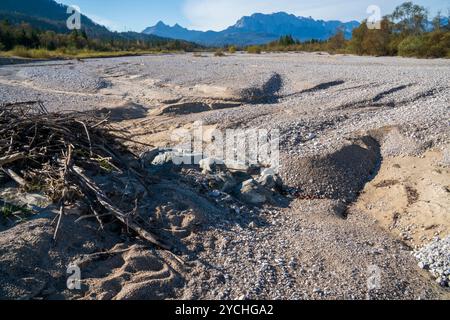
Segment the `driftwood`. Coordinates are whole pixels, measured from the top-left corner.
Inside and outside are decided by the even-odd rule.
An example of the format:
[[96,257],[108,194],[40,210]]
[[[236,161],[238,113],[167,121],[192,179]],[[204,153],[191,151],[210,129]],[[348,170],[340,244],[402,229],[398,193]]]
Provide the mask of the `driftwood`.
[[26,186],[26,181],[16,173],[12,170],[7,168],[2,170],[12,179],[18,184],[23,187]]
[[68,176],[70,168],[72,164],[72,147],[73,146],[69,145],[67,151],[65,160],[64,169],[62,176],[63,182],[63,191],[62,196],[60,202],[60,207],[58,221],[55,229],[54,236],[54,240],[56,240],[58,231],[61,223],[62,218],[63,218],[65,206],[67,193],[69,188],[68,183]]
[[119,200],[125,196],[124,191],[117,189],[105,191],[96,182],[96,175],[104,176],[109,175],[129,179],[146,191],[144,196],[150,195],[152,179],[140,164],[139,159],[122,143],[126,141],[133,142],[124,131],[110,126],[107,118],[98,118],[95,114],[74,112],[62,113],[48,113],[42,102],[38,101],[0,104],[0,169],[25,190],[38,188],[49,196],[55,203],[59,203],[59,212],[55,219],[56,224],[53,238],[62,236],[60,231],[66,206],[77,201],[84,201],[89,212],[79,218],[78,221],[88,218],[95,218],[101,229],[113,219],[122,224],[140,238],[160,248],[169,249],[171,248],[147,229],[140,219],[138,201],[143,196],[137,194],[128,201]]
[[24,153],[15,153],[17,154],[7,155],[9,156],[0,157],[0,166],[6,165],[10,163],[14,162],[18,160],[24,159],[26,157]]
[[148,231],[147,231],[136,223],[131,219],[130,220],[130,215],[123,212],[119,209],[112,205],[111,200],[97,187],[95,183],[84,174],[80,168],[74,166],[73,171],[74,174],[78,175],[80,183],[90,190],[95,193],[98,201],[113,215],[121,222],[138,234],[142,238],[148,241],[157,246],[165,249],[170,250],[169,246],[163,243]]

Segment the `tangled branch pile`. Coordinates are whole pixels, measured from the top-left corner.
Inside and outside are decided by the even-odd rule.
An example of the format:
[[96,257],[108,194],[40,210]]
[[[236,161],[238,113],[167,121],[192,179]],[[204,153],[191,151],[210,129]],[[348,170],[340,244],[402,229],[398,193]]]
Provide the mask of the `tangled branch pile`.
[[[25,103],[5,104],[0,107],[0,169],[26,191],[42,191],[56,203],[59,203],[60,212],[56,219],[55,239],[67,205],[82,200],[88,209],[88,215],[81,218],[95,218],[103,229],[105,221],[115,220],[125,225],[127,230],[132,230],[140,237],[161,248],[170,249],[148,230],[152,228],[140,216],[139,200],[149,195],[149,186],[152,182],[147,172],[141,165],[137,156],[124,146],[124,141],[128,140],[125,132],[112,128],[108,123],[107,118],[98,118],[92,113],[48,113],[41,102],[26,102]],[[113,180],[133,185],[132,193],[129,188],[108,188]],[[104,183],[97,183],[100,178]]]

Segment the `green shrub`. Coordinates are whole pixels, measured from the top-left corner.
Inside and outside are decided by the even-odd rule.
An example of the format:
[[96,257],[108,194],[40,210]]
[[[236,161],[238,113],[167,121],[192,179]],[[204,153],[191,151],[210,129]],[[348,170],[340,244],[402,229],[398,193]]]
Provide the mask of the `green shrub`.
[[398,47],[398,53],[400,56],[409,57],[424,57],[425,55],[424,40],[422,36],[410,36],[401,41]]
[[258,46],[251,46],[247,48],[247,53],[252,54],[261,54],[262,51],[260,47]]
[[425,38],[426,40],[426,56],[432,58],[447,57],[450,50],[450,32],[444,32],[439,30],[426,34]]
[[236,46],[231,46],[228,48],[228,52],[231,54],[232,54],[236,53],[237,49]]

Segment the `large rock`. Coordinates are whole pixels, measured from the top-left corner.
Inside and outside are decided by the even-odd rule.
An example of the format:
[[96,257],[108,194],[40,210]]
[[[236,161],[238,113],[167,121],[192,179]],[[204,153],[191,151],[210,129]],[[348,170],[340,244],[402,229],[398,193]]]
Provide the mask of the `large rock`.
[[161,150],[160,148],[155,148],[150,150],[149,150],[142,153],[139,157],[143,165],[147,164],[151,164],[159,154],[160,154]]
[[241,200],[250,204],[256,205],[260,205],[263,204],[268,201],[268,199],[266,195],[266,190],[264,190],[254,179],[250,179],[248,180],[243,182],[240,189],[240,196]]
[[229,193],[233,191],[233,189],[235,189],[238,184],[238,183],[231,173],[229,172],[223,172],[216,175],[217,179],[221,181],[223,183],[221,188],[222,192]]
[[199,153],[192,153],[188,151],[182,150],[166,150],[155,156],[152,162],[152,165],[159,166],[167,164],[181,165],[184,164],[189,165],[199,163],[200,159],[202,159],[203,155]]
[[257,181],[260,185],[268,189],[280,189],[282,186],[282,182],[281,178],[277,175],[273,169],[269,168],[262,170],[261,175]]
[[225,164],[226,168],[232,172],[240,173],[253,174],[259,171],[259,167],[253,165],[249,165],[245,163],[239,161],[235,161],[225,160]]
[[176,155],[172,152],[166,152],[164,153],[159,154],[153,159],[152,164],[152,165],[159,166],[167,164],[173,163],[173,160]]

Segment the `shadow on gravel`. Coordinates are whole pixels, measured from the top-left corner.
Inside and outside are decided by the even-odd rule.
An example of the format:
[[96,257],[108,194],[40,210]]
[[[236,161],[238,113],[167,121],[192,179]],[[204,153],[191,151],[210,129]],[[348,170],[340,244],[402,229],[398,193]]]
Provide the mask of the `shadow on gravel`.
[[307,93],[309,93],[319,91],[326,90],[332,87],[344,84],[346,82],[342,80],[338,80],[336,81],[328,82],[320,84],[312,88],[301,91],[300,94]]
[[311,88],[296,92],[283,96],[284,98],[301,95],[307,93],[311,93],[319,91],[326,90],[335,86],[341,85],[345,83],[346,82],[342,80],[339,80],[335,81],[323,83],[320,84]]
[[379,143],[373,138],[369,136],[365,136],[351,141],[336,152],[317,157],[307,157],[303,158],[289,159],[290,165],[284,165],[281,175],[288,186],[294,187],[300,189],[300,197],[310,199],[328,199],[339,200],[349,203],[354,201],[366,184],[376,176],[379,169],[382,158]]
[[432,96],[436,95],[439,90],[433,89],[422,92],[412,97],[408,97],[402,100],[398,101],[393,100],[384,102],[382,100],[392,94],[406,89],[413,86],[415,84],[408,84],[392,88],[379,93],[371,99],[366,99],[354,102],[347,103],[340,106],[333,110],[357,109],[378,108],[382,108],[386,107],[389,108],[393,108],[400,107],[413,101]]
[[395,87],[380,93],[374,97],[372,101],[375,102],[377,102],[383,99],[384,97],[399,91],[401,91],[411,86],[412,85],[400,85],[402,86]]
[[[0,241],[0,298],[23,299],[57,299],[84,297],[96,299],[157,299],[174,297],[173,289],[184,286],[185,262],[181,267],[179,255],[183,254],[183,259],[195,260],[202,251],[208,250],[207,245],[215,245],[214,239],[209,244],[196,238],[201,232],[209,230],[232,231],[237,225],[244,229],[269,225],[256,207],[250,206],[232,195],[240,189],[239,182],[250,178],[250,173],[227,175],[229,182],[235,184],[226,192],[214,193],[226,182],[217,180],[227,172],[217,172],[208,176],[202,173],[197,166],[176,166],[172,164],[153,165],[149,160],[130,152],[118,155],[127,166],[119,173],[106,166],[103,170],[89,169],[89,185],[95,183],[102,195],[98,201],[116,203],[124,213],[126,224],[112,218],[111,213],[119,209],[100,210],[96,207],[96,213],[92,215],[92,200],[77,201],[74,207],[67,208],[56,243],[54,239],[55,226],[51,224],[56,212],[51,211],[32,220],[21,223],[3,232]],[[66,291],[66,266],[72,263],[81,268],[84,281],[80,291]],[[159,250],[141,237],[143,231],[154,236],[162,243],[167,244],[171,250]],[[277,193],[266,202],[275,207],[286,207],[289,201]],[[102,222],[99,229],[98,221]]]
[[240,94],[242,97],[242,101],[246,103],[253,104],[267,104],[276,103],[279,98],[278,93],[281,89],[283,85],[283,79],[279,74],[275,73],[269,79],[262,87],[257,87],[249,88],[242,90]]
[[148,109],[141,105],[133,103],[130,103],[123,106],[107,109],[102,109],[97,112],[101,115],[105,115],[109,114],[109,120],[113,122],[118,122],[128,120],[132,120],[144,118],[148,115]]

